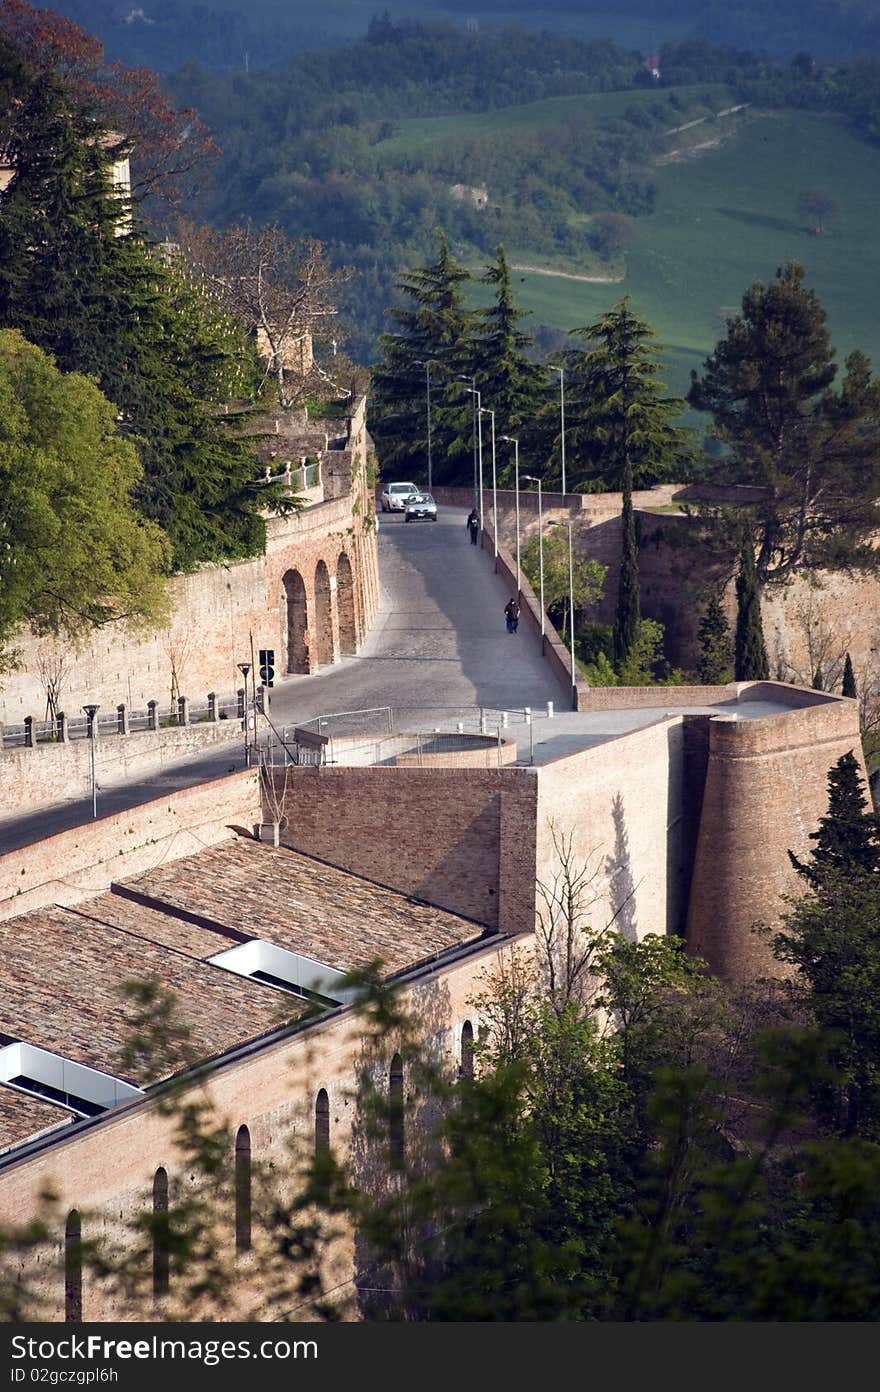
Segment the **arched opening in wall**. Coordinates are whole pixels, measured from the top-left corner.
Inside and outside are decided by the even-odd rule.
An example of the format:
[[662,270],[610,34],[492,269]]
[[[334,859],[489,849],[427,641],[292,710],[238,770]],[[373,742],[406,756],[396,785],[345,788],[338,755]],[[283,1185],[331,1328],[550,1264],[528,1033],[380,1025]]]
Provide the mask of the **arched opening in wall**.
[[342,655],[351,655],[357,652],[357,629],[354,585],[351,563],[344,551],[339,557],[337,563],[337,598],[340,651]]
[[405,1156],[404,1103],[404,1072],[401,1056],[396,1053],[391,1062],[389,1077],[389,1152],[391,1169],[399,1171],[404,1168]]
[[74,1209],[68,1215],[65,1228],[64,1265],[65,1281],[65,1322],[82,1322],[82,1247],[81,1220],[78,1211]]
[[459,1072],[460,1078],[470,1080],[474,1079],[474,1030],[470,1021],[465,1021],[462,1027]]
[[251,1140],[248,1127],[244,1125],[238,1129],[235,1142],[235,1229],[236,1251],[240,1254],[249,1251],[251,1247],[252,1199],[251,1192]]
[[330,1107],[328,1093],[322,1087],[317,1094],[315,1106],[315,1154],[316,1158],[329,1154],[330,1146]]
[[169,1288],[169,1265],[168,1176],[166,1170],[161,1167],[156,1170],[153,1185],[153,1295],[157,1298],[167,1295]]
[[317,563],[315,574],[315,612],[316,654],[318,666],[332,665],[334,658],[330,577],[326,563],[322,560]]
[[283,577],[284,604],[286,612],[282,631],[286,633],[287,650],[285,668],[288,673],[307,673],[309,669],[309,656],[307,638],[307,608],[305,584],[298,570],[288,570]]

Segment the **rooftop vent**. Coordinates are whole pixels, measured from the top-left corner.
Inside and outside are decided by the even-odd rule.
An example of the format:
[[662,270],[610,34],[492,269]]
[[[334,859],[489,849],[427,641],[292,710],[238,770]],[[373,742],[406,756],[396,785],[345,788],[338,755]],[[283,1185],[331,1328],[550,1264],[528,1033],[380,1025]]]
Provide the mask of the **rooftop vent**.
[[252,940],[208,958],[210,963],[285,991],[333,1005],[347,1002],[354,998],[355,992],[338,984],[346,978],[344,973],[315,960],[280,947],[263,940]]
[[82,1116],[93,1116],[131,1099],[143,1095],[142,1090],[113,1076],[72,1061],[54,1053],[23,1042],[13,1042],[0,1049],[0,1081],[10,1087],[64,1106]]

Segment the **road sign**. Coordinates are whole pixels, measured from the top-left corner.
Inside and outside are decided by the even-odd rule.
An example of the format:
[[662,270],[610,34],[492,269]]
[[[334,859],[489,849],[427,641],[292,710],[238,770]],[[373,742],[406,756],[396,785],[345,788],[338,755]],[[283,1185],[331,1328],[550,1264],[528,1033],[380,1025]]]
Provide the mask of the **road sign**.
[[272,687],[274,683],[274,650],[269,649],[259,651],[259,669],[261,681],[265,687]]

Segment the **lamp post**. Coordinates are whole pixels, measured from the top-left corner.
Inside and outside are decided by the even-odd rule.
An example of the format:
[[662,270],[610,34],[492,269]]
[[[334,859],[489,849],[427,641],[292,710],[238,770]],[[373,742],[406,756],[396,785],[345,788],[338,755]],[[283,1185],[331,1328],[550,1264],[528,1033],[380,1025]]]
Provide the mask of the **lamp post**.
[[542,514],[542,479],[532,476],[522,475],[523,481],[536,483],[538,488],[539,554],[541,626],[541,635],[543,640],[545,633],[544,575],[543,564],[543,537]]
[[574,636],[573,571],[572,523],[569,519],[565,522],[551,521],[548,525],[552,526],[561,525],[566,526],[568,530],[569,593],[569,618],[570,640],[572,708],[576,710],[576,674]]
[[247,662],[239,662],[237,666],[244,679],[245,702],[244,719],[245,766],[250,767],[250,749],[248,735],[248,710],[247,687],[247,678],[251,668],[251,663]]
[[93,809],[93,818],[97,818],[97,792],[95,747],[96,729],[95,722],[96,714],[99,708],[99,704],[86,704],[82,708],[88,718],[88,731],[90,742],[90,761]]
[[499,438],[513,444],[515,448],[515,518],[516,554],[517,597],[519,598],[521,587],[520,538],[519,476],[518,447],[518,439],[504,435]]
[[480,519],[480,526],[482,530],[484,520],[483,515],[483,474],[482,451],[482,428],[481,419],[483,409],[481,405],[481,392],[474,388],[467,388],[468,392],[474,397],[475,407],[475,427],[477,434],[478,479],[478,496],[477,507]]
[[558,372],[560,376],[560,407],[561,429],[561,488],[564,496],[566,489],[565,437],[564,392],[564,367],[550,364],[551,369]]
[[490,415],[491,419],[492,478],[493,506],[493,532],[494,554],[497,569],[498,544],[497,529],[497,484],[495,438],[495,410],[481,407],[480,412]]
[[471,382],[468,392],[472,395],[472,418],[474,486],[474,504],[480,512],[482,525],[482,501],[481,494],[478,495],[478,457],[477,430],[478,410],[480,395],[475,386],[476,376],[473,375],[469,377],[463,374],[457,374],[457,380]]
[[432,437],[430,383],[430,360],[414,360],[414,364],[426,366],[426,402],[427,424],[427,488],[430,493],[432,486]]

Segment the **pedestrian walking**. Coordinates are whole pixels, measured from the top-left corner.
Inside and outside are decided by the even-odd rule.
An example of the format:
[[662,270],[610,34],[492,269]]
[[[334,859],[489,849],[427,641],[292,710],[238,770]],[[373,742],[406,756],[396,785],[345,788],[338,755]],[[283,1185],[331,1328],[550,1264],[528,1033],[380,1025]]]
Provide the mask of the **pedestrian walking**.
[[466,526],[469,531],[471,543],[477,546],[480,526],[480,521],[476,508],[473,508],[469,514],[466,522]]
[[505,607],[504,612],[506,619],[508,633],[517,633],[520,611],[520,606],[514,597],[511,597]]

